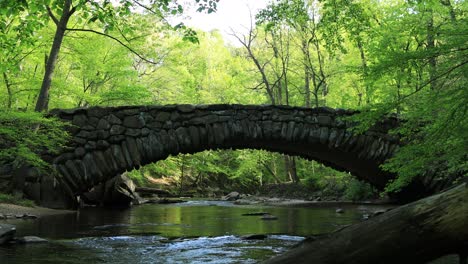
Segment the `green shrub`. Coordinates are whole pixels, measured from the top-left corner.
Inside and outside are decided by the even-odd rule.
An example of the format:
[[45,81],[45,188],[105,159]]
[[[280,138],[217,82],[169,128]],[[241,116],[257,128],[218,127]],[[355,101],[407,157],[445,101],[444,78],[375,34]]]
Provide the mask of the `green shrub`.
[[362,182],[358,180],[353,178],[349,182],[345,191],[345,198],[349,200],[355,201],[359,201],[368,199],[373,198],[376,196],[376,192],[374,188],[368,183]]
[[320,189],[319,180],[313,177],[309,177],[305,179],[304,178],[303,183],[304,185],[307,189],[311,191],[315,191]]
[[35,112],[26,112],[4,111],[0,111],[0,164],[11,164],[17,168],[26,165],[35,167],[40,169],[44,169],[48,167],[48,163],[40,157],[40,153],[45,151],[50,154],[58,153],[60,150],[69,139],[69,134],[63,129],[67,124],[54,118],[48,118],[43,116],[43,114]]
[[19,199],[9,194],[0,193],[0,203],[6,203],[19,205],[29,207],[34,207],[35,205],[35,203],[33,201],[25,199]]

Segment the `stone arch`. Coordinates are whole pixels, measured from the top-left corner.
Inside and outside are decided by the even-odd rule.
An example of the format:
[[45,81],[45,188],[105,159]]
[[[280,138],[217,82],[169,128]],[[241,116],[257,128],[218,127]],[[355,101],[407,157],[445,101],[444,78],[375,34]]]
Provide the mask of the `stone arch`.
[[380,170],[379,165],[392,155],[399,145],[398,139],[387,132],[398,125],[397,119],[386,119],[362,134],[354,135],[350,130],[352,124],[342,118],[355,114],[355,111],[326,108],[306,108],[281,106],[227,105],[170,105],[168,106],[152,106],[94,107],[86,109],[54,110],[51,114],[74,124],[70,129],[73,141],[69,144],[70,150],[55,157],[52,162],[59,174],[64,187],[70,195],[76,195],[86,191],[92,187],[111,178],[120,173],[181,153],[194,153],[209,149],[262,149],[301,157],[318,161],[338,170],[347,171],[379,188],[383,188],[392,176]]

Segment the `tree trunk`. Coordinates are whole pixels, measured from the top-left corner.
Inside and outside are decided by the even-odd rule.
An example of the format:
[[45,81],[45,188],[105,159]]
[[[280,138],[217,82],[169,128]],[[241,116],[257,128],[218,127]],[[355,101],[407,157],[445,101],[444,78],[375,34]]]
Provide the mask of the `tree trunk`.
[[8,97],[7,102],[7,109],[11,109],[13,96],[11,88],[11,84],[9,80],[6,72],[3,72],[3,76],[5,85],[7,90]]
[[56,30],[53,42],[46,64],[45,71],[42,83],[40,92],[35,107],[35,111],[40,112],[48,110],[49,96],[49,92],[51,85],[53,73],[55,68],[56,64],[67,26],[70,17],[73,12],[71,9],[71,4],[72,0],[66,0],[64,3],[62,16],[60,18],[57,22],[56,26]]
[[284,159],[286,174],[287,172],[287,177],[290,181],[295,183],[299,182],[299,179],[297,175],[296,165],[295,158],[287,155],[284,155]]
[[308,239],[296,248],[280,256],[270,259],[265,263],[279,263],[283,264],[292,263],[313,263],[317,264],[338,263],[355,264],[378,263],[382,264],[399,263],[424,263],[449,254],[459,254],[461,261],[468,251],[468,185],[464,183],[456,187],[441,193],[400,207],[361,223],[353,225],[316,239]]
[[[368,77],[368,71],[367,60],[366,58],[364,49],[362,44],[362,40],[358,37],[357,41],[357,45],[360,53],[361,60],[361,64],[363,71],[364,80],[365,84],[365,91],[366,105],[369,105],[370,103],[370,86],[367,79]],[[359,106],[360,104],[362,99],[362,95],[361,93],[359,100]]]

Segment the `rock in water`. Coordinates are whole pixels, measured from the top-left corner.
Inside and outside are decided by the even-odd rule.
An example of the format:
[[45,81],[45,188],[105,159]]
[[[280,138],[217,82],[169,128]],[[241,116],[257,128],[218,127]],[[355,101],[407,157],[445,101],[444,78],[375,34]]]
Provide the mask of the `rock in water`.
[[18,238],[15,240],[19,243],[25,244],[36,243],[44,243],[48,242],[47,240],[36,236],[26,236]]
[[93,205],[118,206],[130,206],[133,201],[139,200],[136,192],[135,191],[135,185],[131,179],[124,173],[115,177],[110,179],[104,183],[96,186],[90,191],[82,195],[82,197],[85,203]]
[[278,218],[278,217],[268,214],[266,214],[262,216],[261,219],[264,220],[277,220]]
[[345,211],[341,208],[338,208],[338,210],[337,208],[335,212],[339,214],[345,213],[343,212]]
[[0,245],[1,245],[5,244],[12,240],[16,232],[16,228],[14,225],[6,224],[0,224]]
[[240,194],[237,192],[232,192],[222,198],[222,200],[229,201],[234,201],[240,198]]

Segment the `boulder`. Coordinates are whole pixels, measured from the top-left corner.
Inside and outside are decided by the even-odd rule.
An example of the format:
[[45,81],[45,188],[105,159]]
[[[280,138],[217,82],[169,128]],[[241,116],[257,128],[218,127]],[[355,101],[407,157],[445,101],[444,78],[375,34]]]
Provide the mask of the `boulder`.
[[113,178],[105,182],[105,183],[94,186],[89,192],[83,194],[81,197],[86,204],[96,205],[113,206],[129,206],[133,204],[131,203],[139,204],[144,201],[136,194],[135,189],[135,185],[131,179],[124,173]]
[[6,224],[0,224],[0,245],[3,245],[7,243],[13,239],[16,232],[16,228],[14,225]]
[[227,195],[223,197],[222,196],[222,200],[227,201],[234,201],[240,199],[240,194],[237,192],[232,192]]

